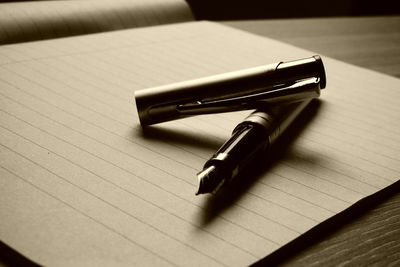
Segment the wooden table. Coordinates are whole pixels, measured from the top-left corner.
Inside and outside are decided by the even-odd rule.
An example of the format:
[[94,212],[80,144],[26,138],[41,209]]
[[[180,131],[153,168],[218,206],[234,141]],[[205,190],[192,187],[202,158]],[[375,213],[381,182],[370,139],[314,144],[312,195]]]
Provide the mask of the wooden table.
[[[326,228],[308,234],[303,240],[281,250],[260,262],[264,264],[269,263],[293,266],[400,266],[400,186],[397,185],[383,195],[370,206],[359,212],[350,211],[341,223],[328,226],[331,231]],[[224,24],[260,35],[270,37],[327,56],[394,76],[400,77],[400,16],[387,16],[383,17],[357,17],[290,19],[238,21],[225,21]]]

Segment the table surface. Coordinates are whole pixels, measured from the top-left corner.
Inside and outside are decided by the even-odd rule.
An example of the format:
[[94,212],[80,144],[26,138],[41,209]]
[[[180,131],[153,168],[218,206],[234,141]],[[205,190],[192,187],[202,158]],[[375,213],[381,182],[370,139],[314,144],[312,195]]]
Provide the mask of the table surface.
[[[240,29],[260,35],[269,37],[327,56],[393,76],[400,77],[400,16],[386,16],[384,17],[351,17],[261,20],[237,21],[223,21],[225,25]],[[283,250],[274,257],[266,258],[261,263],[277,263],[288,266],[400,266],[400,190],[398,184],[381,199],[374,200],[372,205],[357,213],[350,211],[349,218],[327,233],[314,233],[307,238],[305,244],[292,246],[291,250]]]

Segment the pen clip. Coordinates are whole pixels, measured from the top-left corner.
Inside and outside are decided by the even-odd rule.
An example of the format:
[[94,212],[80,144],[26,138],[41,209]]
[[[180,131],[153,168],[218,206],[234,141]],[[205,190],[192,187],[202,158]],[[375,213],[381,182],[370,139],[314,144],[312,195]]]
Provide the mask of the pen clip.
[[220,99],[206,99],[184,104],[177,105],[176,109],[180,115],[187,116],[218,113],[250,109],[256,108],[262,104],[274,104],[298,102],[307,99],[319,97],[320,93],[320,82],[319,78],[310,78],[287,85],[288,84],[275,86],[268,90],[264,90],[260,92],[246,95]]

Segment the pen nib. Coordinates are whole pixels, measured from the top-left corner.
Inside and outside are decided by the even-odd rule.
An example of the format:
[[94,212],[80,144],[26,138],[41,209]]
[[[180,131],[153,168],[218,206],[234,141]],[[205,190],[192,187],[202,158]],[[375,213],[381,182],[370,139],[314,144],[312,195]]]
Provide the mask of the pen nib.
[[221,186],[225,181],[224,176],[215,166],[210,166],[199,172],[197,175],[199,182],[199,187],[197,192],[196,195],[208,193],[215,193]]

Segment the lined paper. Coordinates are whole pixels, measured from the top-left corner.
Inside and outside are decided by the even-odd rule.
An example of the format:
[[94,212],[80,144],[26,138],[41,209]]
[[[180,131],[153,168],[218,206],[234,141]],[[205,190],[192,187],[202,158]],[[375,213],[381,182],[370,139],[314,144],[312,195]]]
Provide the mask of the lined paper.
[[114,1],[100,0],[68,1],[63,0],[59,1],[35,1],[7,3],[0,3],[0,44],[16,43],[29,41],[49,39],[60,37],[132,28],[189,21],[194,19],[188,4],[182,0],[118,0]]
[[239,197],[217,212],[210,214],[214,199],[209,196],[195,196],[197,185],[196,173],[204,163],[229,136],[232,130],[249,112],[242,112],[194,117],[153,126],[149,133],[143,133],[138,121],[134,100],[134,90],[260,65],[312,56],[311,52],[209,22],[186,23],[122,31],[0,47],[0,168],[0,239],[34,261],[44,265],[69,266],[74,265],[243,266],[251,264],[361,199],[397,181],[400,165],[396,156],[400,149],[399,80],[394,78],[324,57],[328,80],[315,115],[293,141],[282,159],[276,161]]

